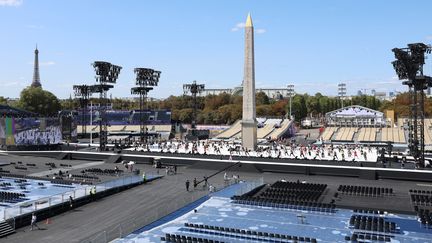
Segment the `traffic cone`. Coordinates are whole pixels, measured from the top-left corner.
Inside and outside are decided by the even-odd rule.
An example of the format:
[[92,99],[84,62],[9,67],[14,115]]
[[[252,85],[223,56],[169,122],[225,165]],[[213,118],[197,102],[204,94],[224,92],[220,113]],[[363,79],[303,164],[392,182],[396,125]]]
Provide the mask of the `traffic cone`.
[[49,218],[47,218],[45,222],[45,224],[51,224],[51,219]]

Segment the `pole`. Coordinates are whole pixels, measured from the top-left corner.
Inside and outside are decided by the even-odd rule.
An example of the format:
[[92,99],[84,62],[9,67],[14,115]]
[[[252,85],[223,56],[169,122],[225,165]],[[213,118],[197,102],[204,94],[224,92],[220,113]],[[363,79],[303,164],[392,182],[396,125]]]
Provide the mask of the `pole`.
[[[92,126],[92,101],[90,101],[90,106],[91,104],[90,109],[90,126]],[[92,128],[90,128],[90,147],[92,143]]]
[[289,107],[289,119],[293,118],[292,117],[292,96],[290,93]]

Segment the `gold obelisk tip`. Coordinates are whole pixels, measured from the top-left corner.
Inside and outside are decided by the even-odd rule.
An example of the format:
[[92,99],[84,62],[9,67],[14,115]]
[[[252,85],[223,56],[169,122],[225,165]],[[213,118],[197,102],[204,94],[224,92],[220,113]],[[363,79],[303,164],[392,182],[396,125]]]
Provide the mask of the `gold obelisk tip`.
[[247,18],[246,22],[245,27],[253,27],[252,18],[251,20],[251,15],[249,12]]

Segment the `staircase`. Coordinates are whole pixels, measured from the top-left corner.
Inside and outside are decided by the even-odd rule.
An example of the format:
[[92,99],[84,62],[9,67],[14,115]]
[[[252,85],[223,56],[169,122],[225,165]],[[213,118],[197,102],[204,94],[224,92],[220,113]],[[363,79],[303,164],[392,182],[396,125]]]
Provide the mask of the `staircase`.
[[15,233],[15,231],[10,224],[6,221],[2,221],[1,223],[0,221],[0,238],[4,237],[11,234]]

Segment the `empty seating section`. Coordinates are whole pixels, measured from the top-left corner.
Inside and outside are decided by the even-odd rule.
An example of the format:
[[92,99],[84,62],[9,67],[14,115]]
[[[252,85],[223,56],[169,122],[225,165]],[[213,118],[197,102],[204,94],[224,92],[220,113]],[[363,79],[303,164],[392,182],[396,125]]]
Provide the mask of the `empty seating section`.
[[[12,192],[4,191],[0,191],[0,202],[7,203],[16,203],[21,202],[25,200],[27,200],[27,198],[25,198],[25,194],[21,193]],[[25,185],[24,188],[25,190]]]
[[331,140],[332,137],[335,132],[336,132],[337,128],[335,127],[327,127],[323,133],[321,137],[322,137],[322,140],[326,141]]
[[371,196],[375,197],[376,196],[388,196],[393,195],[393,189],[391,188],[371,187],[367,186],[363,186],[343,185],[339,185],[338,190],[340,192],[343,194],[357,196]]
[[397,227],[398,227],[395,222],[391,222],[389,221],[384,217],[373,216],[367,215],[352,215],[349,222],[350,226],[357,230],[361,230],[378,232],[387,233],[397,233]]
[[405,143],[406,141],[404,131],[402,128],[385,127],[381,129],[381,141],[385,142],[390,141],[397,143]]
[[326,184],[318,184],[295,182],[288,182],[278,181],[270,186],[260,187],[248,193],[238,196],[233,196],[232,199],[235,203],[263,206],[286,208],[292,209],[318,211],[327,212],[331,212],[335,209],[335,205],[333,204],[318,203],[322,194],[325,190],[327,186]]
[[291,122],[289,119],[285,119],[281,124],[281,126],[280,127],[273,130],[273,132],[268,136],[270,136],[272,140],[276,140],[284,134],[289,127]]
[[218,135],[215,137],[220,138],[230,138],[237,134],[241,132],[241,122],[240,120],[235,123],[229,128]]
[[424,123],[424,127],[425,143],[427,145],[432,145],[432,119],[425,119]]
[[[299,236],[275,233],[251,230],[249,228],[245,229],[233,228],[216,226],[200,224],[185,223],[184,226],[181,230],[188,233],[193,234],[197,233],[201,235],[207,235],[217,237],[223,237],[224,242],[230,242],[235,239],[247,242],[249,241],[270,242],[310,242],[314,243],[317,242],[317,239],[311,237]],[[173,236],[166,234],[163,240],[167,242],[218,242],[211,239],[205,239],[205,238],[201,241],[193,236],[187,235],[174,236],[174,241],[172,240]],[[176,240],[180,237],[180,241]]]
[[359,134],[357,139],[358,141],[371,142],[375,141],[376,137],[376,128],[360,128],[359,130]]
[[342,127],[340,128],[339,129],[334,140],[339,141],[343,140],[342,139],[342,138],[346,132],[347,131],[346,129],[348,128]]
[[264,127],[260,128],[257,129],[257,138],[260,139],[264,139],[268,137],[268,136],[275,128],[273,123],[265,123]]
[[358,134],[357,140],[360,141],[365,141],[366,131],[366,129],[364,128],[360,128]]
[[340,141],[352,141],[355,133],[357,132],[358,128],[354,127],[341,127],[338,131],[338,132],[335,139],[333,140]]
[[409,193],[411,198],[411,202],[413,205],[417,205],[422,206],[420,205],[427,206],[432,206],[432,191],[418,190],[410,190]]
[[349,141],[353,140],[354,135],[357,131],[359,129],[355,127],[350,127],[346,134],[345,135],[345,136],[341,139],[345,141]]

